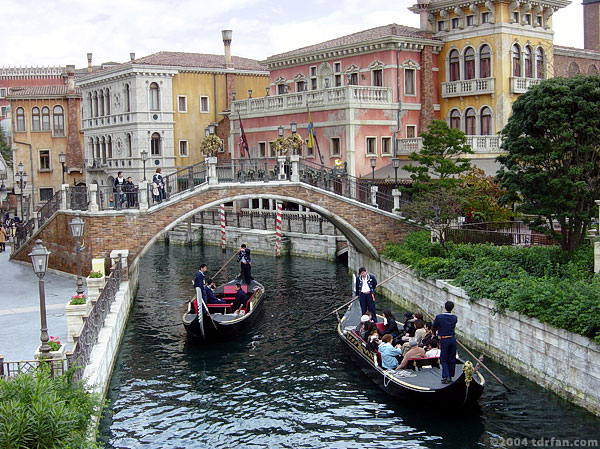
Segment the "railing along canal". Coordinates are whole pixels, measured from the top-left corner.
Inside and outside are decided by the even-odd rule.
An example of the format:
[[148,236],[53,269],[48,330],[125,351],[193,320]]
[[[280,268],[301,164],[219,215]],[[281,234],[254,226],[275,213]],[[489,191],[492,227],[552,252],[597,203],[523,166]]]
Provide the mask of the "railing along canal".
[[162,186],[154,182],[154,179],[151,179],[148,184],[147,191],[149,205],[171,199],[171,197],[187,191],[192,191],[198,186],[202,185],[208,181],[208,171],[205,163],[201,162],[191,166],[184,168],[173,173],[162,177]]
[[[280,166],[276,158],[262,158],[260,159],[234,159],[221,162],[217,165],[217,177],[220,182],[241,182],[239,183],[262,181],[266,182],[270,181],[274,181],[279,179]],[[286,170],[289,178],[289,162],[284,162],[284,173]]]
[[97,300],[93,302],[92,308],[88,316],[84,317],[84,323],[82,327],[80,335],[73,336],[74,342],[73,350],[67,354],[68,368],[77,367],[73,377],[77,380],[81,379],[86,365],[89,363],[92,348],[97,342],[99,333],[103,326],[106,317],[115,298],[120,286],[122,275],[122,263],[119,259],[114,268],[108,277],[105,285]]
[[39,360],[13,361],[5,361],[1,355],[0,357],[0,378],[9,378],[24,374],[34,373],[43,368],[48,369],[51,377],[56,377],[65,373],[65,359],[52,359],[43,361]]

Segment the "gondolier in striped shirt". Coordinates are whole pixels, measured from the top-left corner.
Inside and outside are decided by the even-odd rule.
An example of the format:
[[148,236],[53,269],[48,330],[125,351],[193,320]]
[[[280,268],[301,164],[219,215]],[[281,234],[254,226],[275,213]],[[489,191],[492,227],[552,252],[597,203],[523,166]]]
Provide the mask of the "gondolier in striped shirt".
[[377,285],[377,279],[371,274],[367,273],[366,268],[361,267],[356,281],[355,289],[355,293],[359,300],[361,308],[361,315],[364,315],[367,310],[370,310],[373,322],[377,322],[377,318],[376,314],[375,305],[374,291]]

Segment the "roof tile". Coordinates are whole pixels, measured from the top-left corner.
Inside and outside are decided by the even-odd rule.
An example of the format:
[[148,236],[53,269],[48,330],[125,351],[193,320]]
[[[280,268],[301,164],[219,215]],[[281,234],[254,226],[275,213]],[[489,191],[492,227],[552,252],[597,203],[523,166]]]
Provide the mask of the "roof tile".
[[61,96],[71,94],[81,94],[81,89],[76,86],[74,92],[68,92],[68,85],[45,85],[43,86],[19,87],[11,88],[7,97],[18,97],[49,96]]

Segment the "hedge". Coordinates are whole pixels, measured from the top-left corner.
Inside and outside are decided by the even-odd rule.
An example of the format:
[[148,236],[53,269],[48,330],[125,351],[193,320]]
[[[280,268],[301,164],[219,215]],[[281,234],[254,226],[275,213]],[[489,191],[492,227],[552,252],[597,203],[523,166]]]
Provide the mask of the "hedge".
[[454,284],[464,289],[473,302],[485,297],[493,301],[498,312],[506,310],[516,311],[552,325],[590,338],[600,345],[600,279],[593,271],[593,249],[591,245],[585,245],[573,253],[563,251],[558,247],[528,247],[496,246],[489,244],[458,244],[447,242],[448,252],[437,243],[431,243],[428,231],[410,233],[402,244],[388,244],[384,252],[387,258],[411,266],[419,276],[437,279],[452,279]]

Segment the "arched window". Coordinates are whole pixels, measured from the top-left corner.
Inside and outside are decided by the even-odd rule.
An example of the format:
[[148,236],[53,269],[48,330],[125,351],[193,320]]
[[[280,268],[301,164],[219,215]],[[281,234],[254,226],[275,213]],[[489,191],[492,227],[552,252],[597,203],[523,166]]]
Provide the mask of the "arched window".
[[461,121],[460,112],[455,109],[451,111],[450,116],[450,128],[455,129],[461,129]]
[[112,141],[111,136],[108,136],[107,139],[107,155],[108,159],[112,159],[113,157],[112,145]]
[[158,84],[154,82],[150,84],[150,110],[152,111],[156,111],[160,110],[159,97],[159,89]]
[[588,69],[588,74],[590,75],[594,75],[598,74],[598,69],[595,64],[591,64]]
[[465,134],[468,135],[475,135],[476,133],[476,117],[475,110],[472,108],[468,108],[465,114]]
[[32,131],[40,131],[41,129],[40,114],[40,109],[37,107],[33,107],[32,110]]
[[101,150],[101,154],[102,162],[105,163],[106,163],[107,154],[106,149],[106,141],[105,137],[102,137],[100,142]]
[[130,88],[129,84],[125,84],[125,90],[124,94],[125,98],[124,97],[125,105],[125,112],[130,112]]
[[523,54],[524,54],[524,67],[525,77],[528,78],[532,78],[533,74],[533,69],[532,50],[530,46],[525,46]]
[[491,77],[491,56],[490,47],[487,45],[483,45],[480,49],[480,71],[479,78],[486,78]]
[[42,110],[42,130],[45,131],[49,131],[50,129],[50,111],[48,107],[43,107]]
[[98,96],[97,92],[94,92],[93,103],[93,117],[98,117]]
[[161,153],[161,139],[160,134],[156,133],[153,133],[151,139],[151,155],[154,156],[159,156]]
[[87,97],[88,103],[88,116],[89,118],[93,117],[93,105],[92,94],[93,93],[89,92]]
[[131,134],[127,134],[127,143],[128,157],[132,158],[132,138]]
[[544,52],[543,48],[539,47],[538,47],[536,51],[536,77],[539,79],[544,79],[545,77],[545,73]]
[[107,116],[111,114],[110,110],[111,106],[110,104],[111,102],[110,89],[107,88],[105,93],[106,103],[105,112]]
[[469,80],[476,78],[475,71],[475,52],[472,47],[468,47],[464,53],[464,79]]
[[580,72],[580,70],[578,64],[574,62],[572,62],[569,66],[568,73],[568,77],[573,77],[579,74]]
[[512,73],[513,77],[521,77],[521,52],[519,46],[515,44],[512,48]]
[[99,160],[101,156],[100,147],[100,142],[98,137],[97,136],[94,143],[95,147],[95,158]]
[[458,51],[455,49],[450,52],[449,59],[449,81],[456,81],[460,79],[459,55]]
[[57,136],[65,136],[64,121],[64,117],[63,108],[57,105],[53,109],[53,134]]
[[481,127],[481,135],[492,135],[492,117],[491,108],[487,107],[482,108],[480,121]]
[[26,128],[25,113],[23,108],[21,107],[20,107],[16,109],[16,131],[21,132],[25,132]]
[[98,98],[99,108],[99,116],[104,116],[105,114],[105,110],[104,106],[105,106],[104,94],[103,90],[100,90]]

